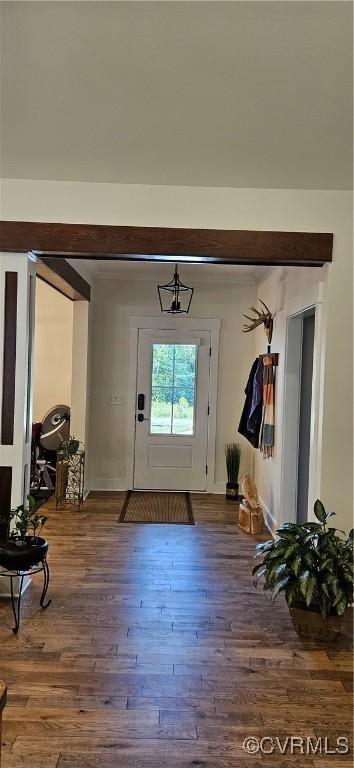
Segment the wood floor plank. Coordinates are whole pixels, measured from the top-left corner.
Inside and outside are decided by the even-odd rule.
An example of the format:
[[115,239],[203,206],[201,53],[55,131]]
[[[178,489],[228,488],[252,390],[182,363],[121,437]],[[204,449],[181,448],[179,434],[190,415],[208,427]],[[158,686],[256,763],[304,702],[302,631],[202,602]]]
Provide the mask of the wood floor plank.
[[37,576],[23,597],[21,630],[16,637],[11,631],[12,619],[8,601],[0,598],[0,677],[7,681],[9,694],[4,716],[2,768],[222,768],[334,768],[347,763],[343,756],[321,761],[306,755],[248,755],[243,748],[244,738],[294,734],[305,737],[350,735],[352,712],[352,654],[348,636],[329,646],[301,642],[294,632],[283,598],[272,606],[261,591],[254,591],[251,574],[255,543],[263,538],[243,534],[237,525],[237,505],[219,496],[193,495],[195,526],[116,524],[125,494],[92,494],[80,512],[56,511],[52,501],[42,509],[49,517],[46,532],[50,545],[50,607],[44,612],[39,607],[41,581]]

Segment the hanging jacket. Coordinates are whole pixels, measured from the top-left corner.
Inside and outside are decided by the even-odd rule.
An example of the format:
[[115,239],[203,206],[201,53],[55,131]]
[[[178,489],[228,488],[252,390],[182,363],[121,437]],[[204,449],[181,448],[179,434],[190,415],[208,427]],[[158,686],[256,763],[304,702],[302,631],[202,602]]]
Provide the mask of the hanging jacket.
[[263,388],[263,359],[260,357],[255,360],[252,366],[245,390],[246,397],[238,429],[238,432],[242,435],[257,449],[259,445],[259,435],[261,426],[262,418]]

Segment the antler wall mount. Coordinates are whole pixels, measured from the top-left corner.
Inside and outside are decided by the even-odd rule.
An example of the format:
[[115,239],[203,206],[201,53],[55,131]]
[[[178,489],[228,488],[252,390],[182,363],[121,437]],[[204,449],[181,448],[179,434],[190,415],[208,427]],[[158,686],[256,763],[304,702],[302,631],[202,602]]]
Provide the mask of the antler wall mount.
[[245,323],[242,329],[244,333],[253,331],[256,328],[263,324],[264,328],[267,337],[269,348],[272,340],[273,328],[273,316],[269,309],[261,299],[260,302],[264,309],[259,310],[253,306],[250,307],[250,311],[254,313],[253,317],[244,314],[243,316],[252,323],[249,325]]

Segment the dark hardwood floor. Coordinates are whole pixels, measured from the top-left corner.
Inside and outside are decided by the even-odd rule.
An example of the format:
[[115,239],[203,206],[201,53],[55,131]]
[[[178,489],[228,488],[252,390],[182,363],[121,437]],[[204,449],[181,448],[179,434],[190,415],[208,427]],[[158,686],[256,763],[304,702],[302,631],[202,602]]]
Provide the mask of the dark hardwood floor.
[[37,576],[23,598],[22,623],[18,637],[11,634],[12,618],[8,600],[0,599],[0,676],[9,684],[8,704],[4,712],[2,768],[221,768],[289,768],[335,768],[353,756],[282,754],[247,754],[242,747],[245,737],[328,736],[333,744],[338,735],[349,736],[352,720],[351,695],[352,686],[351,651],[345,638],[336,645],[303,645],[294,633],[282,598],[272,606],[261,589],[255,591],[250,573],[256,538],[240,532],[236,524],[236,507],[219,496],[192,496],[196,526],[116,524],[124,494],[96,494],[87,501],[83,511],[56,511],[53,502],[46,506],[50,518],[45,531],[50,543],[51,605],[45,612],[39,608],[41,577]]

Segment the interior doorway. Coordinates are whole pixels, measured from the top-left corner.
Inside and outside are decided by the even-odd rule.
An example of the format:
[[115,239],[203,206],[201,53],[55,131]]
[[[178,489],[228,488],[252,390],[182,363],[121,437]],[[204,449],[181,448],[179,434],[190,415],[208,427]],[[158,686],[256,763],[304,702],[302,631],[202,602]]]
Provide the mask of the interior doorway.
[[56,484],[57,452],[60,445],[72,436],[84,446],[86,442],[87,364],[88,352],[88,302],[83,299],[74,301],[60,290],[37,275],[34,285],[33,352],[31,347],[31,359],[33,356],[33,376],[29,390],[32,399],[31,448],[31,458],[29,484],[29,490],[38,505],[54,494]]
[[315,422],[317,410],[315,399],[316,395],[315,378],[315,352],[317,308],[313,306],[288,318],[287,323],[284,399],[283,449],[282,466],[282,513],[283,519],[301,524],[310,519],[312,506],[314,501],[313,495],[316,479],[315,465],[316,453]]
[[33,360],[33,387],[30,492],[38,505],[54,494],[56,480],[56,470],[57,450],[61,442],[69,437],[72,381],[73,315],[73,302],[66,296],[38,276],[36,279]]
[[301,363],[299,416],[298,461],[297,473],[298,475],[297,490],[297,521],[300,525],[308,521],[309,495],[309,477],[310,455],[311,422],[312,402],[313,359],[314,351],[315,310],[311,308],[302,318]]

